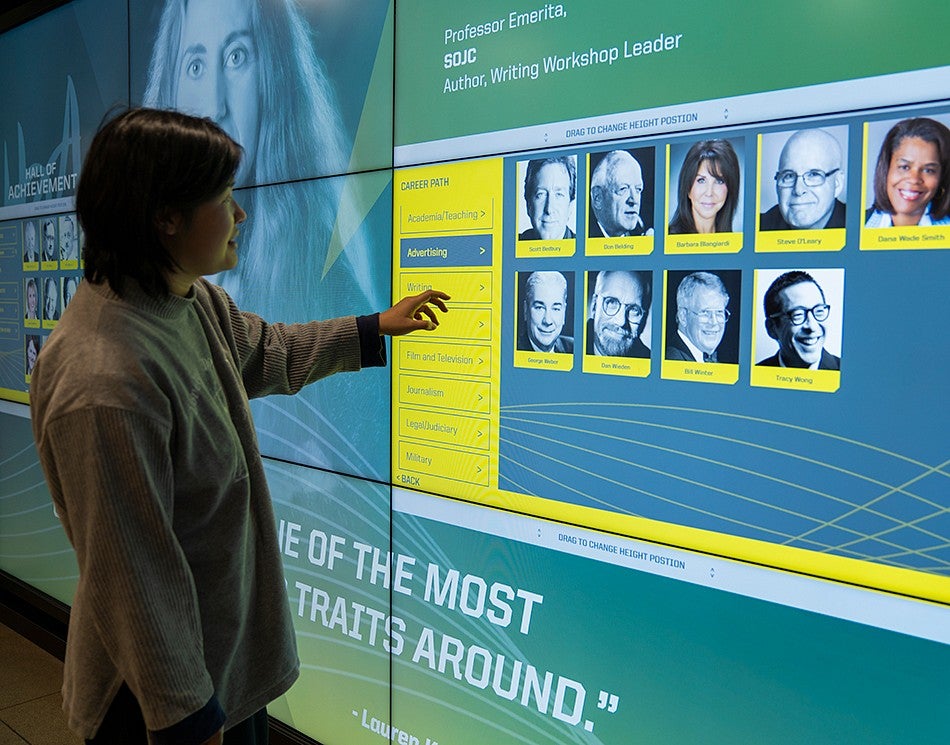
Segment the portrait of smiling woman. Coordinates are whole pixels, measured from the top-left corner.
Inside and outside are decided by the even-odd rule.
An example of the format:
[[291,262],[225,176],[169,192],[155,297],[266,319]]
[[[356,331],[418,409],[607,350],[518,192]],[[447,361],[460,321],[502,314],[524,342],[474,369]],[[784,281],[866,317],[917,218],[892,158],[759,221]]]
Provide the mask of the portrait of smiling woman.
[[691,146],[686,155],[679,173],[676,209],[669,226],[669,234],[678,234],[731,232],[740,196],[740,164],[734,148],[726,139],[700,141]]
[[890,128],[883,140],[873,172],[873,203],[866,214],[866,228],[946,225],[950,224],[950,129],[943,123],[933,118],[919,117],[901,120]]

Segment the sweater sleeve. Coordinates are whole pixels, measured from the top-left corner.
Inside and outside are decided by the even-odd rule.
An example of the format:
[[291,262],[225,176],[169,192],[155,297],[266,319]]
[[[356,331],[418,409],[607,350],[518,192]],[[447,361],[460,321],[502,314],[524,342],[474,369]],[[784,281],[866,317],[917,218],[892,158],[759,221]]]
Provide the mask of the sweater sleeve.
[[234,350],[248,397],[253,398],[271,394],[295,394],[304,386],[338,372],[356,371],[367,365],[380,366],[386,363],[385,346],[379,334],[378,315],[360,317],[346,316],[329,320],[294,324],[270,323],[254,313],[241,311],[222,288],[204,282],[212,308],[211,312],[216,315],[227,344]]
[[315,321],[303,324],[268,323],[256,315],[242,312],[243,328],[236,327],[236,340],[241,362],[241,373],[249,398],[276,393],[293,394],[308,384],[338,372],[359,370],[361,353],[355,317],[350,316],[326,321]]
[[68,479],[50,479],[54,500],[63,507],[63,521],[76,552],[81,580],[73,606],[79,605],[95,625],[82,631],[96,639],[70,639],[73,646],[104,649],[112,666],[139,700],[147,728],[154,730],[166,728],[201,710],[214,695],[213,684],[204,660],[202,626],[193,577],[185,555],[173,529],[173,479],[167,426],[141,414],[117,408],[80,408],[49,422],[37,447],[46,473],[70,474]]

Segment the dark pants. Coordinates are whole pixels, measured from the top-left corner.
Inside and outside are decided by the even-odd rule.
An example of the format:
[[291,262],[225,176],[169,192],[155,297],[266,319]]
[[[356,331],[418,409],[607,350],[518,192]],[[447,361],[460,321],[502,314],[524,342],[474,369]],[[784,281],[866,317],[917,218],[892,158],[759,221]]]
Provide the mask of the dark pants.
[[[86,740],[86,745],[148,745],[148,736],[141,710],[136,699],[127,686],[123,684],[110,706],[96,736],[90,740]],[[224,742],[228,745],[268,745],[268,722],[266,709],[262,709],[255,714],[225,731]]]

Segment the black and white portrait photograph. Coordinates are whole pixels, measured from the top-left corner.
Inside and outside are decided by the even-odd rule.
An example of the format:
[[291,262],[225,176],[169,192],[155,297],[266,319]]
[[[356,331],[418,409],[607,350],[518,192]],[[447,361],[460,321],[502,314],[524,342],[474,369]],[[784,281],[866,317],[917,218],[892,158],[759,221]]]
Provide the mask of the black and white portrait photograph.
[[574,293],[574,272],[544,271],[518,272],[518,286],[519,308],[517,343],[517,350],[552,353],[574,353],[573,297]]

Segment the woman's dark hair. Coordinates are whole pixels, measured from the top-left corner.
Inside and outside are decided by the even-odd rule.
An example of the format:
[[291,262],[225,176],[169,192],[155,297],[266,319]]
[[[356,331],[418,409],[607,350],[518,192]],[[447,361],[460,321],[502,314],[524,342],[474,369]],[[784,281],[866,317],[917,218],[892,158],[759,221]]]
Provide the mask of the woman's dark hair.
[[722,208],[718,212],[715,219],[715,232],[733,232],[732,222],[738,204],[740,180],[740,170],[737,156],[731,144],[723,139],[698,141],[688,151],[679,175],[677,208],[669,227],[669,234],[697,233],[697,229],[693,218],[689,193],[701,165],[706,161],[708,171],[716,178],[721,180],[727,185],[727,196]]
[[122,295],[124,277],[133,277],[149,294],[158,295],[169,292],[165,274],[176,266],[162,243],[157,226],[158,218],[165,212],[179,213],[187,224],[198,205],[224,191],[234,179],[243,150],[211,119],[194,117],[168,110],[138,108],[125,111],[106,122],[95,135],[85,159],[76,194],[76,207],[79,221],[85,232],[85,279],[95,283],[107,281],[114,292]]
[[950,211],[950,129],[939,121],[924,117],[901,120],[888,131],[882,144],[876,164],[873,183],[874,191],[874,209],[891,214],[895,212],[887,194],[887,177],[893,154],[905,138],[918,138],[936,146],[941,171],[938,186],[931,203],[931,215],[933,219],[943,219]]

